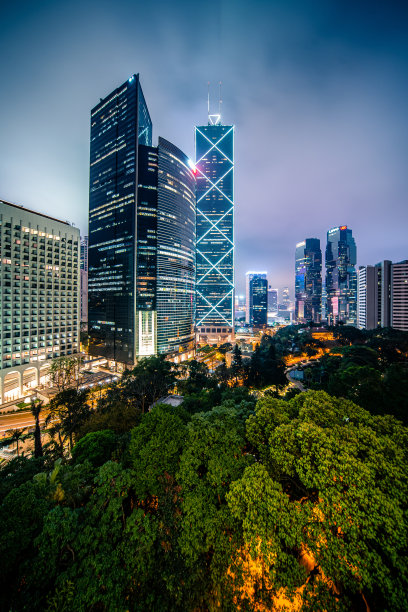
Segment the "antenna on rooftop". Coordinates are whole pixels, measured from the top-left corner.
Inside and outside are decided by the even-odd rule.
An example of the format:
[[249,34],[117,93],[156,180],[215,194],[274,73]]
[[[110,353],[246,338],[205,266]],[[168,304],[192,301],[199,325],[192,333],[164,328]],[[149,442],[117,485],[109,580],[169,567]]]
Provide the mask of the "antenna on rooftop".
[[208,118],[210,115],[210,83],[208,80],[208,93],[207,98],[208,114]]
[[210,82],[208,82],[208,125],[217,125],[221,123],[221,105],[222,101],[221,96],[221,80],[219,83],[219,112],[216,114],[210,114]]
[[223,82],[219,81],[219,114],[221,119],[221,109],[222,99],[222,95],[221,91],[222,83]]

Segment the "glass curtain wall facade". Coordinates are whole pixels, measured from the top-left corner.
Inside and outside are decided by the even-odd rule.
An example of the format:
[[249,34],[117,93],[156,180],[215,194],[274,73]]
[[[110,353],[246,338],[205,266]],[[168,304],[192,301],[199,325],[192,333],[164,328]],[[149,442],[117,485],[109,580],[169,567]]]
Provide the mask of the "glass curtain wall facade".
[[271,289],[271,287],[268,291],[268,312],[275,314],[277,314],[278,310],[278,289]]
[[267,279],[260,276],[254,276],[250,282],[250,299],[251,311],[250,322],[255,327],[263,327],[267,325],[268,297],[268,283]]
[[306,323],[311,321],[315,323],[320,323],[321,319],[322,283],[322,255],[319,239],[311,238],[301,242],[296,245],[295,267],[295,318],[298,323]]
[[329,325],[334,325],[342,321],[346,324],[351,325],[356,325],[357,321],[357,278],[355,266],[356,264],[356,246],[355,241],[352,235],[352,230],[347,228],[347,226],[341,226],[329,230],[327,234],[326,259],[326,293],[327,321]]
[[151,145],[152,125],[139,80],[139,75],[134,75],[97,104],[91,113],[89,228],[88,277],[89,306],[88,311],[88,327],[90,339],[90,353],[128,364],[134,364],[138,345],[137,339],[135,283],[136,265],[136,225],[138,144]]
[[210,117],[209,125],[196,127],[195,132],[196,172],[197,187],[196,198],[197,217],[196,226],[197,269],[196,306],[196,326],[200,338],[207,339],[212,335],[212,340],[223,342],[233,338],[234,312],[234,126],[221,124],[219,115]]
[[188,157],[174,145],[162,138],[158,140],[158,203],[157,236],[157,349],[159,353],[173,354],[191,352],[195,346],[194,314],[195,316],[196,232],[195,175],[190,166]]

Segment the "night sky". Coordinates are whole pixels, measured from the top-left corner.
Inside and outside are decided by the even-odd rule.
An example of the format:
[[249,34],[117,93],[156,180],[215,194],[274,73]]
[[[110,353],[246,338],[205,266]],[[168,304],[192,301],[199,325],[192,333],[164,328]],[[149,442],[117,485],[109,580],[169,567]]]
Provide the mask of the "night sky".
[[0,198],[71,221],[87,234],[90,108],[133,74],[139,72],[154,128],[154,145],[160,134],[194,157],[194,125],[207,123],[207,81],[211,81],[212,111],[218,111],[218,81],[222,80],[222,122],[236,124],[236,287],[241,294],[246,270],[268,270],[272,287],[294,286],[294,244],[307,237],[320,237],[324,251],[327,229],[347,223],[357,242],[358,264],[373,264],[385,258],[395,261],[408,258],[408,28],[406,3],[347,0],[245,2],[225,0],[203,2],[127,0],[24,2],[15,1],[1,7],[0,68]]

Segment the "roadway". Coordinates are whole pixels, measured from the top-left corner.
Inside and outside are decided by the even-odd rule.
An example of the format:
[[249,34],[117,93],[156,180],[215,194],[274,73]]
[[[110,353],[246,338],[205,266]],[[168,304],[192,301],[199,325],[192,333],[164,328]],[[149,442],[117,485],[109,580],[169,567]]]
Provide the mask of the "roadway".
[[[5,433],[10,430],[17,429],[23,429],[34,428],[35,424],[35,420],[31,412],[22,411],[16,413],[0,415],[0,437],[5,437]],[[40,424],[43,424],[47,415],[45,411],[40,414]]]

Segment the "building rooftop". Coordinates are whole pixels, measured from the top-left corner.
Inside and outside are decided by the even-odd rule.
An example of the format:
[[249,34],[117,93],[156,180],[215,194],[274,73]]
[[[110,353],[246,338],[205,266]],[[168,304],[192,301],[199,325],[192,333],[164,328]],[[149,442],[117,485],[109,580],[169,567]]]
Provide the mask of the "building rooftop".
[[152,404],[150,407],[151,408],[156,405],[161,404],[165,404],[170,405],[174,407],[176,407],[182,404],[184,400],[183,396],[172,394],[174,395],[169,395],[161,398]]
[[40,216],[66,225],[71,226],[71,225],[68,221],[64,221],[36,211],[32,210],[29,209],[23,206],[12,203],[9,202],[2,199],[0,199],[0,203],[3,203],[9,206],[31,213],[35,214]]

